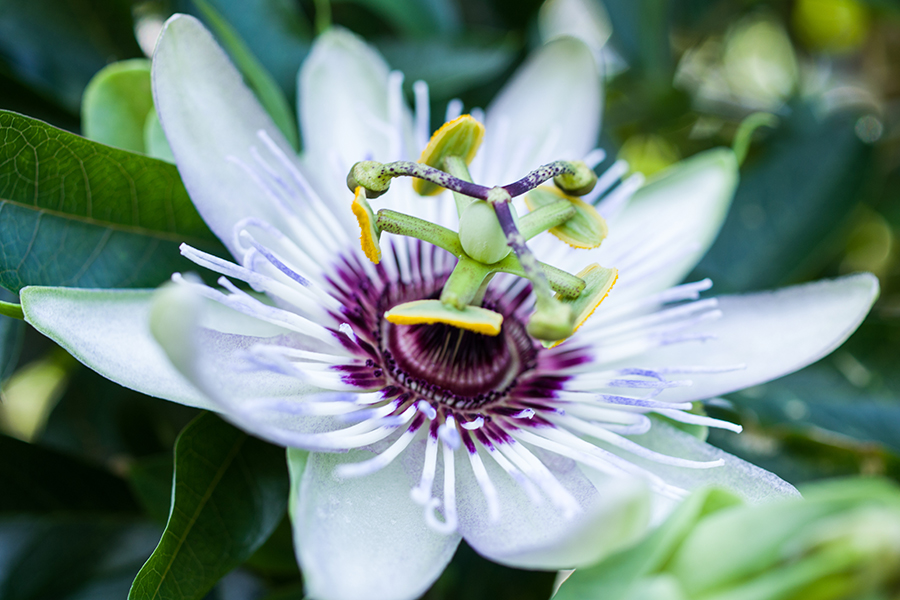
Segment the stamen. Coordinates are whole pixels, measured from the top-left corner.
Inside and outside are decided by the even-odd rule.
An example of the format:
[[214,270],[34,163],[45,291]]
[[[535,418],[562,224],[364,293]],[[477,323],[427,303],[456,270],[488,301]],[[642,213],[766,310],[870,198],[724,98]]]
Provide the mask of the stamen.
[[670,456],[650,450],[632,441],[613,433],[604,427],[600,427],[570,416],[552,419],[557,423],[575,431],[579,431],[623,449],[633,454],[647,459],[657,463],[687,468],[702,469],[713,468],[724,465],[724,460],[706,461],[697,461]]
[[413,83],[413,89],[415,100],[415,120],[416,142],[419,149],[424,148],[427,144],[429,139],[430,119],[429,89],[427,83],[421,80],[419,80]]
[[438,431],[438,435],[442,442],[448,447],[453,450],[457,450],[459,448],[461,441],[460,435],[455,425],[455,420],[452,414],[447,415],[445,423],[439,426]]
[[[453,121],[461,116],[464,106],[462,100],[455,98],[448,101],[444,120],[448,123]],[[478,121],[483,122],[483,118]]]
[[436,470],[436,466],[438,443],[437,431],[438,423],[433,420],[430,425],[428,434],[426,438],[425,456],[423,462],[423,469],[419,484],[410,490],[410,495],[413,501],[421,505],[428,506],[432,498],[432,491]]
[[271,138],[265,130],[260,130],[256,133],[276,159],[284,166],[297,185],[302,196],[324,223],[326,230],[344,245],[349,240],[347,227],[341,225],[332,211],[323,201],[306,179],[296,164]]
[[489,454],[495,461],[523,490],[532,502],[536,505],[542,505],[543,499],[534,484],[491,443],[485,438],[478,439],[488,451]]
[[389,74],[388,83],[388,116],[392,134],[389,138],[390,144],[390,156],[394,158],[401,158],[408,155],[405,146],[403,122],[403,115],[405,107],[402,86],[404,79],[404,74],[399,71],[393,71]]
[[[570,518],[580,511],[579,505],[569,491],[565,489],[547,468],[530,452],[523,446],[514,440],[499,444],[499,449],[515,464],[521,468],[548,496],[553,504],[562,510],[565,518]],[[517,430],[516,434],[522,433],[521,429]]]
[[[594,188],[584,199],[585,201],[596,205],[598,199],[610,189],[614,185],[620,181],[621,177],[625,175],[629,170],[629,166],[627,162],[623,160],[618,160],[604,172],[600,175]],[[606,217],[608,217],[607,211],[605,211],[602,202],[597,209]]]
[[435,420],[437,413],[433,406],[424,400],[419,400],[416,404],[417,409],[421,412],[430,420]]
[[675,321],[689,317],[698,313],[702,313],[716,309],[719,301],[715,298],[703,299],[658,311],[650,314],[621,321],[615,324],[592,328],[591,335],[608,339],[637,330],[646,331],[651,327],[663,323]]
[[387,449],[380,454],[373,458],[362,462],[339,465],[335,470],[334,475],[339,478],[353,478],[371,474],[389,465],[395,458],[401,454],[415,437],[421,425],[420,421],[412,425]]
[[631,314],[640,313],[649,308],[656,309],[666,304],[688,300],[695,300],[699,299],[700,292],[706,291],[712,287],[712,281],[708,278],[703,280],[672,287],[648,296],[615,306],[608,307],[594,318],[594,323],[598,325],[611,321],[618,321]]
[[595,169],[606,157],[606,152],[602,149],[596,148],[591,151],[584,157],[583,162],[588,165],[591,169]]
[[487,505],[489,518],[491,522],[497,522],[500,517],[500,501],[495,487],[489,477],[477,449],[468,453],[470,463],[477,482],[481,489]]
[[455,476],[454,453],[455,448],[452,448],[445,443],[442,447],[443,452],[444,480],[444,499],[443,504],[444,522],[439,521],[435,518],[433,509],[426,512],[426,522],[431,528],[440,533],[448,534],[456,531],[458,526],[457,511],[455,493]]
[[204,284],[196,283],[185,280],[179,273],[172,275],[172,280],[176,283],[190,286],[201,295],[247,315],[315,338],[331,346],[335,345],[334,336],[329,330],[293,312],[266,305],[250,297],[240,297],[230,296],[208,287]]
[[473,421],[465,422],[460,424],[462,428],[470,431],[478,429],[482,427],[484,423],[484,418],[479,414]]
[[597,208],[600,213],[606,218],[610,218],[618,214],[631,198],[636,191],[644,184],[645,178],[642,173],[635,173],[625,180],[619,186],[606,196]]
[[656,409],[656,413],[669,418],[673,420],[688,424],[700,425],[729,430],[738,433],[742,433],[742,426],[726,421],[686,412],[664,409]]

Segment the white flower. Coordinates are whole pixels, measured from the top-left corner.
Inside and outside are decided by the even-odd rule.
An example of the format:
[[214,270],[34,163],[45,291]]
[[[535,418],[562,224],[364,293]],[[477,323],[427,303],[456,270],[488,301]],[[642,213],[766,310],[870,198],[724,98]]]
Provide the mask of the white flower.
[[[715,151],[689,161],[627,202],[637,182],[622,182],[597,205],[609,219],[611,235],[598,251],[573,251],[546,234],[528,242],[537,256],[571,272],[593,260],[620,268],[620,281],[597,313],[569,341],[548,351],[523,333],[530,299],[524,280],[499,274],[486,300],[506,317],[503,333],[491,339],[441,325],[404,327],[386,323],[381,314],[396,303],[436,295],[455,262],[454,256],[414,239],[384,235],[382,263],[374,267],[361,254],[344,177],[357,160],[415,158],[428,137],[427,88],[417,83],[415,117],[403,105],[400,73],[390,73],[381,58],[350,33],[332,30],[318,39],[300,74],[300,116],[305,155],[298,160],[210,35],[191,17],[170,19],[153,58],[155,103],[184,182],[202,216],[235,256],[235,264],[184,246],[183,253],[199,265],[224,275],[217,290],[181,276],[153,302],[151,292],[28,288],[21,295],[28,321],[98,372],[131,389],[215,412],[264,439],[287,446],[292,478],[291,514],[297,551],[309,594],[315,598],[413,598],[427,589],[450,560],[461,537],[487,558],[523,568],[563,568],[588,563],[638,535],[647,524],[649,497],[659,516],[687,490],[706,484],[723,485],[753,501],[796,492],[790,485],[659,420],[736,427],[687,412],[692,403],[785,375],[827,354],[857,328],[878,292],[874,277],[862,275],[747,296],[698,299],[708,280],[675,287],[703,254],[717,233],[736,185],[737,168],[730,150]],[[596,164],[601,93],[593,58],[580,42],[564,38],[546,45],[523,67],[483,115],[487,138],[471,172],[479,183],[509,182],[551,159],[582,159]],[[450,195],[420,199],[401,178],[377,203],[456,228]],[[243,292],[231,280],[248,282],[258,294]]]

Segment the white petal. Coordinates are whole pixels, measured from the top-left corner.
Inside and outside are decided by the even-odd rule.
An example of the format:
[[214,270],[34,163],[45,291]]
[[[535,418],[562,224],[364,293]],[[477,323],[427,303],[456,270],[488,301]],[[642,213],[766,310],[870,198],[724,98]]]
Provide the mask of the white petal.
[[[255,217],[277,225],[284,220],[277,207],[229,156],[249,166],[255,163],[249,149],[264,147],[256,132],[264,130],[289,157],[294,152],[244,82],[239,73],[200,22],[187,15],[175,15],[166,22],[153,57],[152,74],[155,105],[183,181],[197,209],[215,234],[238,256],[233,230],[233,225],[244,218]],[[273,157],[268,163],[288,180]]]
[[458,534],[441,535],[426,527],[421,507],[411,500],[410,491],[418,482],[424,446],[415,444],[390,465],[371,475],[338,481],[333,474],[336,466],[370,458],[375,455],[367,450],[353,451],[347,454],[310,453],[301,481],[292,480],[292,489],[300,488],[291,507],[295,546],[305,582],[307,595],[316,600],[404,600],[420,596],[439,576],[452,557],[460,539]]
[[739,179],[738,167],[733,151],[725,148],[718,148],[701,153],[675,165],[658,178],[652,180],[637,192],[619,216],[609,223],[610,234],[598,254],[600,264],[618,267],[621,277],[609,299],[610,305],[664,289],[681,282],[707,251],[717,236],[732,201]]
[[[354,163],[363,160],[391,161],[406,157],[396,155],[396,134],[404,132],[391,128],[391,109],[389,101],[389,68],[379,54],[353,33],[339,28],[334,28],[319,36],[299,73],[299,112],[306,160],[318,172],[325,171],[341,180],[339,190],[346,191],[345,177]],[[404,104],[401,113],[402,124],[407,131],[411,125],[411,118]]]
[[548,43],[534,53],[487,109],[484,147],[472,167],[476,180],[483,184],[506,184],[525,176],[527,172],[543,164],[556,160],[580,160],[595,146],[599,132],[602,107],[601,84],[591,52],[584,43],[573,38],[561,38]]
[[[611,447],[607,449],[628,458],[632,462],[659,476],[671,485],[690,491],[701,487],[718,486],[729,490],[751,503],[759,503],[800,494],[794,487],[774,474],[742,460],[694,437],[658,419],[654,419],[652,428],[648,433],[629,438],[645,447],[666,455],[701,461],[724,460],[723,466],[706,469],[695,469],[663,465],[649,460],[633,456]],[[658,522],[666,516],[676,504],[672,499],[659,496],[654,504],[654,522]],[[584,472],[593,479],[597,477],[585,467]]]
[[54,340],[80,361],[105,377],[130,389],[190,406],[211,408],[210,402],[175,369],[151,335],[149,327],[152,291],[94,290],[66,288],[28,287],[23,289],[20,296],[26,320],[45,335]]
[[865,317],[878,294],[878,279],[871,274],[863,273],[832,280],[825,280],[769,292],[719,297],[719,307],[723,314],[720,319],[702,324],[690,330],[691,334],[714,335],[715,339],[677,343],[655,349],[611,366],[649,368],[689,366],[720,367],[745,365],[741,369],[715,374],[690,373],[677,378],[690,379],[693,385],[665,390],[659,399],[674,402],[706,399],[768,381],[795,371],[829,354],[853,333]]
[[646,487],[638,480],[605,478],[596,488],[579,470],[571,460],[544,453],[540,456],[556,477],[578,502],[581,512],[568,519],[562,515],[562,511],[546,498],[539,506],[491,459],[485,455],[484,465],[499,495],[500,515],[499,521],[491,522],[487,505],[470,467],[460,466],[457,478],[460,531],[467,542],[478,552],[494,561],[519,568],[540,569],[563,569],[590,564],[636,540],[645,530],[649,516],[649,497]]

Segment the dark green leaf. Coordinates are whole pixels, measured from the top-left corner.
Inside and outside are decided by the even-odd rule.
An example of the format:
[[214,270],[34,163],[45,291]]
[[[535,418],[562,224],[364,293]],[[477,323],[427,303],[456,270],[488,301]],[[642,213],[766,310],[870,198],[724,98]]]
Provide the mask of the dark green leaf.
[[814,427],[854,439],[863,444],[879,443],[900,456],[900,399],[873,393],[851,382],[834,365],[841,364],[846,369],[852,367],[843,362],[854,360],[844,351],[838,350],[831,358],[793,374],[743,392],[738,392],[729,398],[744,410],[751,411],[763,425],[777,425],[803,430]]
[[866,165],[872,150],[860,141],[854,131],[857,115],[853,113],[837,113],[823,121],[818,119],[810,106],[798,106],[783,128],[775,132],[768,144],[760,148],[758,160],[748,159],[732,208],[714,245],[689,278],[711,277],[720,292],[742,291],[772,287],[808,276],[829,259],[839,247],[840,232],[847,229],[849,216],[857,204],[857,195],[866,177]]
[[4,62],[15,77],[43,95],[51,97],[71,112],[77,114],[84,88],[92,76],[109,62],[141,55],[140,49],[135,41],[130,2],[123,0],[94,0],[87,2],[76,0],[17,0],[0,2],[0,67]]
[[502,75],[516,57],[516,50],[510,42],[497,40],[472,44],[457,43],[438,38],[426,40],[383,41],[377,45],[391,67],[404,72],[406,85],[411,86],[413,82],[420,79],[427,82],[433,99],[448,99],[470,88],[485,83]]
[[8,600],[84,600],[124,598],[135,573],[151,551],[159,534],[159,528],[138,520],[76,516],[33,517],[11,515],[0,519],[0,598]]
[[126,484],[122,480],[108,472],[73,459],[63,454],[8,437],[0,435],[0,480],[5,488],[0,497],[0,511],[48,511],[73,510],[133,511],[137,508]]
[[136,578],[129,595],[129,600],[180,599],[200,599],[225,574],[243,562],[264,543],[285,514],[288,496],[288,482],[284,450],[255,439],[227,424],[211,413],[205,413],[192,422],[179,436],[175,449],[175,484],[173,504],[165,531],[156,549]]
[[525,571],[504,566],[491,562],[475,553],[466,543],[462,542],[449,565],[439,579],[421,600],[453,600],[463,598],[467,600],[544,600],[551,595],[556,572],[532,571]]
[[167,279],[174,270],[190,269],[192,264],[180,257],[177,248],[182,240],[219,251],[220,246],[193,206],[174,166],[158,160],[98,144],[21,115],[0,110],[0,285],[15,291],[32,284],[84,287],[151,287]]

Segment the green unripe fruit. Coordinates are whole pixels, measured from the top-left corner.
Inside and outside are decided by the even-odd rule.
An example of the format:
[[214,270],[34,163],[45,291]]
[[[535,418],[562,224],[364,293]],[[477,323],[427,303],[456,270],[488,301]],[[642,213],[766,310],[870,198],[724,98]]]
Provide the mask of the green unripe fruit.
[[[459,238],[465,252],[472,258],[484,264],[492,264],[506,257],[511,251],[493,208],[487,201],[477,200],[469,204],[461,214],[459,226]],[[514,219],[518,219],[515,210],[510,206]]]

